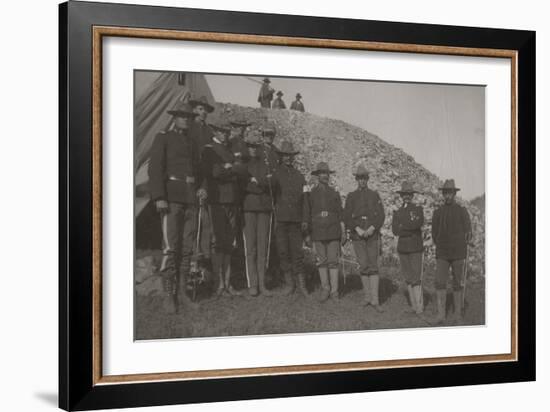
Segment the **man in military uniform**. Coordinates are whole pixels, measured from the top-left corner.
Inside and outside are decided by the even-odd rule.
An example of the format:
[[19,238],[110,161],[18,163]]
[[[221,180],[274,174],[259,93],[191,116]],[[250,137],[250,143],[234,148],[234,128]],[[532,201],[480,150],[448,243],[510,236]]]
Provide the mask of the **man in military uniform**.
[[392,222],[392,230],[394,235],[398,237],[397,250],[399,254],[402,275],[405,277],[408,289],[409,297],[413,312],[419,314],[423,312],[422,286],[422,281],[421,277],[423,261],[423,250],[422,227],[424,220],[424,216],[422,207],[413,203],[413,198],[415,191],[412,182],[403,182],[401,190],[398,192],[402,199],[402,204],[400,208],[394,212]]
[[273,143],[276,136],[277,130],[275,124],[272,122],[267,122],[260,127],[263,143],[261,149],[261,155],[265,162],[269,170],[272,175],[277,168],[280,160],[277,147]]
[[198,150],[194,141],[188,134],[188,127],[196,115],[188,105],[184,105],[179,108],[167,112],[174,116],[174,126],[172,130],[158,134],[153,142],[148,172],[150,183],[151,196],[162,219],[163,255],[160,271],[162,277],[165,296],[163,307],[167,313],[173,313],[177,311],[178,302],[183,305],[192,305],[186,294],[187,278],[190,267],[190,260],[193,250],[193,244],[196,228],[196,221],[197,189],[199,182],[199,157]]
[[303,237],[302,232],[307,230],[307,222],[303,219],[310,214],[303,209],[308,206],[304,199],[304,192],[306,188],[306,182],[304,177],[293,165],[294,156],[299,153],[294,148],[290,141],[283,141],[278,152],[281,158],[281,163],[273,175],[275,190],[276,244],[281,267],[285,278],[285,287],[283,294],[288,295],[292,294],[296,287],[295,277],[299,290],[303,295],[308,296],[303,269],[303,253],[302,249]]
[[440,189],[444,199],[444,204],[434,211],[432,219],[432,238],[436,246],[436,278],[435,282],[437,299],[437,323],[441,324],[445,321],[446,313],[446,306],[447,284],[449,273],[449,268],[451,268],[453,276],[452,284],[455,313],[455,322],[460,323],[462,319],[462,290],[465,260],[467,253],[468,244],[471,240],[472,234],[470,217],[466,208],[457,204],[455,200],[456,194],[460,189],[455,186],[454,179],[445,181]]
[[244,220],[244,244],[247,276],[249,285],[249,292],[250,296],[257,296],[259,292],[264,296],[272,296],[272,292],[267,289],[265,282],[265,278],[267,266],[267,256],[269,229],[273,202],[271,195],[271,182],[268,177],[268,169],[265,161],[261,157],[260,148],[262,143],[258,135],[248,135],[246,143],[249,147],[249,160],[246,166],[247,170],[245,192],[243,204]]
[[271,102],[273,99],[273,95],[275,91],[270,85],[271,82],[269,78],[264,78],[263,83],[260,89],[258,97],[258,103],[259,101],[261,107],[264,108],[271,108]]
[[307,200],[308,206],[306,219],[311,229],[311,237],[317,258],[317,263],[322,289],[319,299],[322,303],[330,297],[337,300],[339,296],[338,285],[339,272],[338,263],[340,252],[340,243],[345,237],[345,230],[343,220],[343,210],[339,193],[329,185],[329,175],[335,172],[330,170],[327,163],[321,161],[311,174],[318,177],[318,183],[311,191]]
[[236,158],[246,163],[248,156],[248,147],[245,141],[245,134],[247,130],[252,124],[243,118],[235,118],[231,120],[230,119],[231,131],[229,138],[229,145],[232,151]]
[[279,91],[276,93],[277,97],[273,102],[272,107],[274,109],[286,109],[286,106],[283,100],[282,101],[283,92],[281,91]]
[[305,110],[305,108],[303,103],[301,100],[302,97],[300,93],[297,93],[296,96],[296,100],[291,103],[290,109],[293,110],[304,112]]
[[208,204],[211,216],[214,239],[213,245],[212,264],[215,275],[219,276],[218,296],[227,293],[231,295],[240,295],[240,292],[236,291],[231,284],[231,256],[236,244],[238,193],[238,177],[244,175],[246,171],[241,163],[236,161],[235,157],[228,146],[228,136],[230,132],[230,127],[227,123],[213,126],[215,133],[212,143],[204,147],[202,159],[207,180]]
[[[344,212],[344,217],[347,229],[353,242],[353,247],[360,265],[360,273],[365,295],[364,306],[372,305],[379,312],[383,311],[379,303],[379,274],[378,261],[380,246],[380,230],[385,220],[383,205],[378,192],[368,188],[369,175],[364,165],[359,165],[355,174],[358,185],[358,189],[347,196]],[[368,292],[370,288],[370,299]]]

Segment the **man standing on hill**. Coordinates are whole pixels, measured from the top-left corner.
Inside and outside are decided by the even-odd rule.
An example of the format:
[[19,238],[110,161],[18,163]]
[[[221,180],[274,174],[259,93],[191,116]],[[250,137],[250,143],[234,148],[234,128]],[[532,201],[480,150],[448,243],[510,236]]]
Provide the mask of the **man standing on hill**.
[[305,218],[311,229],[311,236],[314,246],[321,285],[321,293],[319,299],[322,303],[329,298],[337,300],[339,296],[338,284],[339,276],[339,268],[340,244],[345,233],[343,221],[343,211],[339,193],[329,185],[330,175],[335,172],[330,170],[327,163],[321,161],[311,174],[318,176],[318,184],[310,191],[308,201],[309,205],[306,209],[309,213]]
[[297,93],[296,96],[296,100],[291,103],[290,109],[293,110],[304,112],[305,112],[305,108],[303,103],[301,100],[302,97],[300,93]]
[[392,230],[394,235],[398,237],[397,250],[399,254],[402,275],[406,278],[409,296],[413,312],[419,314],[423,312],[422,286],[422,281],[421,277],[423,261],[423,250],[422,227],[424,220],[423,210],[422,207],[413,203],[413,198],[415,191],[412,182],[404,182],[400,191],[398,191],[402,199],[402,204],[400,208],[394,212],[392,222]]
[[163,241],[163,254],[160,272],[162,278],[165,297],[163,305],[165,312],[172,314],[176,312],[178,304],[192,306],[190,299],[186,296],[187,278],[190,268],[190,260],[193,250],[193,243],[196,230],[197,195],[197,189],[199,182],[199,154],[195,142],[188,133],[188,127],[196,115],[189,105],[185,104],[174,110],[168,111],[174,118],[174,129],[158,134],[153,142],[149,167],[149,173],[151,196],[158,212],[161,216]]
[[282,101],[283,92],[281,91],[279,91],[276,93],[277,97],[273,102],[272,107],[274,109],[286,109],[286,106],[283,100]]
[[[385,216],[382,202],[378,193],[368,188],[369,175],[364,165],[359,165],[355,174],[358,185],[358,189],[347,196],[344,212],[344,218],[348,232],[351,237],[356,255],[360,265],[360,273],[365,295],[364,306],[372,305],[379,312],[384,312],[379,303],[379,274],[378,261],[380,246],[380,229],[384,222]],[[368,292],[370,288],[370,298]]]
[[293,162],[294,156],[299,153],[294,148],[290,141],[283,141],[278,152],[281,158],[281,163],[273,175],[273,181],[275,188],[275,209],[277,249],[281,266],[285,279],[285,288],[282,294],[289,295],[293,293],[297,285],[299,290],[304,296],[308,295],[303,268],[303,253],[302,249],[303,237],[302,232],[307,230],[307,223],[303,218],[309,215],[307,204],[304,200],[305,191],[307,187],[304,176],[294,167]]
[[452,283],[455,314],[455,321],[459,324],[462,320],[462,290],[465,260],[467,253],[468,244],[471,240],[472,234],[470,217],[466,208],[457,204],[455,200],[456,194],[460,189],[455,186],[454,179],[445,181],[440,189],[444,199],[444,204],[434,211],[432,219],[432,238],[436,246],[436,278],[435,282],[437,299],[437,323],[441,324],[445,321],[446,313],[446,306],[447,284],[449,273],[449,267],[452,271],[453,277]]
[[269,78],[264,78],[263,83],[260,89],[258,97],[258,102],[260,103],[260,107],[265,108],[271,108],[271,102],[273,99],[273,95],[275,91],[270,85],[271,82]]

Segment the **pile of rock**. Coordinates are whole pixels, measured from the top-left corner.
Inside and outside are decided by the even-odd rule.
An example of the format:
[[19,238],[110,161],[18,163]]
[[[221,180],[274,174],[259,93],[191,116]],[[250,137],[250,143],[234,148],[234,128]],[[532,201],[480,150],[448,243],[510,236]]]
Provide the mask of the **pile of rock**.
[[[370,172],[369,186],[379,192],[384,204],[386,220],[382,230],[382,259],[384,264],[389,265],[397,264],[396,240],[391,231],[392,214],[401,204],[400,196],[396,192],[404,180],[412,180],[420,193],[415,196],[415,201],[423,206],[425,213],[424,242],[426,249],[425,261],[427,272],[433,272],[435,252],[430,230],[433,211],[441,202],[441,197],[438,189],[442,183],[440,179],[421,165],[411,156],[374,135],[360,128],[341,121],[289,110],[274,110],[246,107],[230,104],[218,104],[212,122],[220,118],[243,117],[254,123],[249,132],[257,133],[260,126],[268,120],[277,126],[276,146],[284,139],[290,139],[301,152],[296,159],[298,168],[303,172],[309,182],[313,184],[314,180],[310,173],[319,161],[327,161],[332,169],[338,171],[333,176],[333,182],[344,200],[347,193],[356,189],[356,183],[351,172],[360,164],[365,164]],[[485,256],[484,231],[485,219],[479,208],[469,202],[459,198],[458,202],[467,207],[471,217],[474,235],[469,258],[470,277],[484,277]],[[350,248],[346,248],[351,255]]]

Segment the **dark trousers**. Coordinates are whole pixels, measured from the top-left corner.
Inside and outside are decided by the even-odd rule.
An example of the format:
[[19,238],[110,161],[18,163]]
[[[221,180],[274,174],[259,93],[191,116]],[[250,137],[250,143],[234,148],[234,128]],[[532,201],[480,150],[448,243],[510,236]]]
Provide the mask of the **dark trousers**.
[[436,263],[436,274],[435,285],[437,290],[443,290],[447,288],[447,284],[449,275],[449,267],[452,271],[453,278],[452,282],[453,290],[458,291],[462,289],[463,274],[464,266],[464,259],[459,259],[449,260],[445,259],[437,258]]
[[360,275],[365,276],[378,275],[379,271],[378,263],[380,234],[375,234],[365,239],[361,239],[353,240],[353,245],[356,256],[360,266]]
[[214,272],[217,274],[226,272],[227,268],[230,264],[231,256],[236,240],[237,220],[237,206],[232,204],[210,204],[213,233],[214,234],[212,263]]
[[258,286],[258,276],[265,276],[267,250],[269,226],[271,215],[269,212],[244,212],[244,243],[246,258],[246,265],[247,275],[250,287],[255,288]]
[[422,258],[422,252],[414,252],[412,253],[399,253],[401,268],[402,275],[404,276],[407,283],[412,286],[419,285],[421,280]]
[[339,259],[340,253],[340,240],[321,240],[313,242],[314,251],[316,256],[317,262],[317,266],[321,268],[330,268],[328,269],[338,268]]
[[178,273],[185,275],[189,272],[191,254],[192,256],[196,232],[197,216],[196,206],[179,203],[169,202],[169,211],[161,216],[161,226],[163,237],[163,256],[160,271],[161,275],[167,280],[171,281],[175,279]]
[[278,254],[281,268],[284,273],[291,273],[298,274],[303,273],[303,256],[302,245],[303,239],[301,231],[301,222],[277,222],[276,227],[276,241]]

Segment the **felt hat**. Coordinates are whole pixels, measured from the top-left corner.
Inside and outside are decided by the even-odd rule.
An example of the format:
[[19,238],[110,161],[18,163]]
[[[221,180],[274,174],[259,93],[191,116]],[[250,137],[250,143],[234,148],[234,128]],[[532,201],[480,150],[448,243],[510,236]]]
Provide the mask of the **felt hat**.
[[260,129],[262,133],[269,133],[276,134],[277,129],[276,128],[275,124],[272,122],[267,122],[261,126]]
[[316,167],[317,168],[310,173],[313,175],[317,175],[322,173],[326,173],[330,174],[335,173],[334,171],[330,170],[328,164],[325,162],[319,162]]
[[243,117],[237,117],[239,118],[234,118],[229,121],[230,125],[234,127],[247,127],[252,125],[253,124],[249,122]]
[[263,82],[266,83],[271,83],[270,79],[266,77],[266,78],[263,79]]
[[253,147],[257,147],[262,145],[262,141],[260,137],[257,133],[248,133],[245,138],[244,140],[247,146]]
[[444,191],[454,191],[456,192],[460,190],[460,188],[455,187],[455,183],[454,179],[448,179],[444,182],[443,186],[439,188],[439,190]]
[[179,103],[175,105],[175,107],[171,110],[167,111],[167,113],[175,117],[179,117],[194,118],[197,114],[193,112],[193,110],[191,106],[187,103]]
[[300,98],[303,96],[299,93],[297,93],[296,96],[296,98]]
[[417,193],[417,192],[414,188],[413,182],[407,181],[406,181],[402,183],[401,189],[396,192],[400,194],[411,193]]
[[206,96],[202,96],[198,99],[193,99],[189,100],[189,102],[194,109],[197,106],[202,105],[208,113],[210,113],[214,111],[214,107],[210,104],[209,104],[207,99]]
[[369,174],[365,166],[361,164],[357,167],[355,174],[354,172],[354,176],[357,178],[362,177],[369,177]]
[[281,155],[295,155],[299,153],[299,151],[295,150],[293,145],[291,141],[286,140],[281,143],[280,149],[278,149],[275,151]]
[[229,133],[231,127],[229,123],[225,122],[219,122],[221,123],[212,124],[210,125],[213,130],[225,133]]
[[279,90],[276,94],[278,96],[282,96],[285,94],[283,92]]

